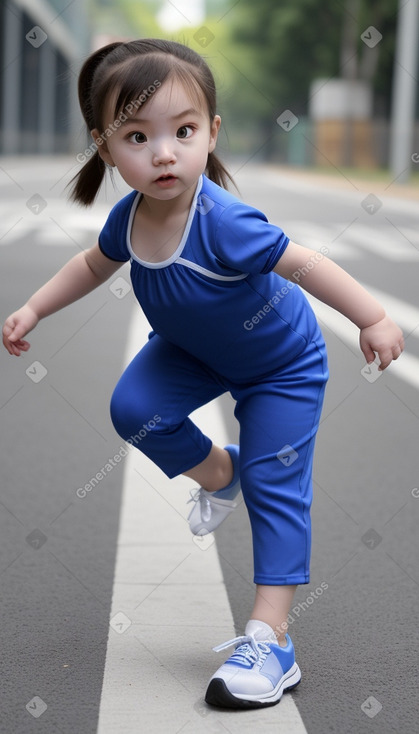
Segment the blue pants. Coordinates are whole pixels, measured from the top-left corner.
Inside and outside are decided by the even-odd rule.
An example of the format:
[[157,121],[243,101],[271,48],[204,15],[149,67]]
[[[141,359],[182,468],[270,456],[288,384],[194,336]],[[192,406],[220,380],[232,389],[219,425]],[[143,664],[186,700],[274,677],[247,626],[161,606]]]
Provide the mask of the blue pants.
[[191,412],[229,390],[236,403],[234,413],[240,424],[240,472],[242,492],[248,511],[252,530],[254,565],[254,582],[258,584],[283,585],[308,583],[311,542],[310,508],[312,500],[311,474],[315,436],[318,427],[326,381],[328,377],[326,351],[320,332],[298,358],[279,370],[247,384],[234,383],[217,374],[190,354],[154,334],[126,369],[115,388],[111,403],[111,414],[114,425],[120,435],[142,451],[171,478],[183,473],[203,461],[211,450],[212,442],[188,417]]

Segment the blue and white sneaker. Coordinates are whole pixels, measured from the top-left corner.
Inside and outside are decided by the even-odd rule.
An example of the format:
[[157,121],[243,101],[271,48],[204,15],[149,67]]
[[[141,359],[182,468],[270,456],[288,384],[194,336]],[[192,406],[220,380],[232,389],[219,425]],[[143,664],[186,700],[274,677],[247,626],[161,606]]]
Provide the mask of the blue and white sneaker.
[[272,627],[261,621],[251,619],[246,626],[245,635],[233,639],[214,648],[217,652],[235,644],[237,645],[235,652],[216,672],[210,680],[205,698],[207,703],[215,706],[238,709],[245,709],[272,706],[279,702],[284,691],[294,689],[301,681],[301,672],[295,660],[294,648],[290,636],[286,635],[287,646],[283,647],[279,646]]
[[233,465],[233,478],[230,484],[226,487],[220,490],[213,492],[209,492],[201,487],[191,492],[191,499],[187,501],[195,503],[188,517],[189,524],[191,532],[195,535],[203,536],[210,533],[218,527],[223,521],[238,505],[234,500],[240,490],[239,463],[239,447],[236,445],[229,445],[224,448],[229,452]]

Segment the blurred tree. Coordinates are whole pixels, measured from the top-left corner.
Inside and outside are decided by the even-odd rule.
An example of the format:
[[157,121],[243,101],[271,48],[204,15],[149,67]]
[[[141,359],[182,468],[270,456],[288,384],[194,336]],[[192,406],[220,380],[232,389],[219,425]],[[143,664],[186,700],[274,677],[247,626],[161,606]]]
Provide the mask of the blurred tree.
[[157,21],[156,16],[162,4],[162,0],[141,0],[139,3],[138,0],[119,0],[120,4],[128,23],[132,37],[155,37],[162,33]]
[[[362,79],[373,84],[377,95],[381,97],[386,97],[389,106],[391,95],[392,69],[394,58],[395,37],[397,21],[398,0],[378,0],[366,2],[362,0],[345,0],[342,22],[342,38],[340,58],[340,75],[345,78]],[[366,44],[362,42],[361,33],[371,25],[378,29],[383,37],[379,43],[371,48]],[[387,106],[387,115],[390,107]]]
[[375,114],[386,117],[390,117],[392,92],[393,74],[398,8],[398,0],[362,0],[361,4],[359,20],[360,33],[372,25],[378,29],[383,37],[379,44],[372,49],[367,46],[358,38],[358,73],[359,77],[371,82],[375,93],[374,99],[375,109]]
[[330,76],[338,73],[342,9],[338,2],[326,3],[322,0],[283,0],[279,4],[273,0],[260,0],[257,5],[251,0],[241,0],[236,12],[232,16],[231,38],[235,47],[235,56],[243,73],[266,100],[266,109],[277,108],[285,103],[298,113],[305,109],[309,82],[312,78],[324,75]]
[[[231,46],[224,53],[225,63],[232,66],[234,91],[228,115],[234,125],[254,129],[256,125],[266,143],[266,156],[272,153],[269,143],[276,127],[276,117],[287,108],[298,116],[307,114],[310,82],[317,77],[336,77],[345,74],[352,74],[352,78],[365,78],[372,83],[379,96],[381,109],[389,110],[388,102],[391,95],[392,67],[397,16],[397,0],[279,0],[258,0],[241,0],[227,17],[231,30]],[[360,38],[362,32],[373,24],[383,36],[382,41],[374,48],[369,48]]]

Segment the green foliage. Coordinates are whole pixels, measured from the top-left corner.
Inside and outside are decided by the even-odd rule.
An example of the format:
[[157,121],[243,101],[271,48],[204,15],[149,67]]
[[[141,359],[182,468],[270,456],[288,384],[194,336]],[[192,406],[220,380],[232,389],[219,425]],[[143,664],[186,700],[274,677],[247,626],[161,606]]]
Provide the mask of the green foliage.
[[92,26],[95,34],[107,34],[121,38],[162,37],[162,32],[156,19],[157,14],[164,0],[90,0],[89,8]]
[[121,9],[129,25],[130,33],[131,37],[156,37],[161,31],[156,18],[156,12],[161,4],[161,2],[156,3],[154,0],[141,0],[139,3],[138,0],[119,0]]
[[[240,89],[243,93],[241,103],[244,109],[254,109],[256,101],[263,97],[265,101],[260,106],[263,117],[272,116],[285,108],[290,108],[297,114],[305,110],[310,82],[314,77],[335,75],[338,70],[339,41],[342,9],[334,2],[329,9],[327,4],[313,0],[296,0],[278,3],[268,0],[264,0],[256,5],[250,0],[242,0],[240,4],[240,15],[231,28],[232,43],[235,48],[235,57],[244,76]],[[243,65],[239,58],[246,59]],[[247,78],[251,85],[245,84]]]
[[[260,0],[256,3],[252,0],[241,0],[236,9],[228,16],[231,24],[231,57],[237,68],[237,110],[241,117],[247,111],[247,117],[258,118],[263,121],[274,118],[275,113],[287,108],[291,109],[297,114],[306,114],[311,80],[319,77],[332,78],[340,75],[340,57],[344,23],[349,19],[349,9],[344,2],[319,0]],[[358,69],[373,69],[372,84],[382,96],[390,97],[397,11],[397,0],[360,0],[355,47],[358,57]],[[360,38],[362,32],[372,24],[382,33],[383,38],[376,50],[369,49]],[[373,52],[379,63],[370,64],[367,56]]]

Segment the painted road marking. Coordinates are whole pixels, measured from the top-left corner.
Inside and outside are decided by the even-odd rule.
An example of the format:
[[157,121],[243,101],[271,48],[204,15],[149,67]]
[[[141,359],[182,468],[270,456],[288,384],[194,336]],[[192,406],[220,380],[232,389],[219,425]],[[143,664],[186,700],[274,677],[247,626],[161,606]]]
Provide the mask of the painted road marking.
[[318,250],[323,246],[329,249],[328,256],[335,260],[359,260],[368,255],[373,254],[381,260],[387,260],[393,262],[419,262],[419,238],[418,233],[410,228],[404,228],[398,232],[395,228],[382,222],[376,225],[373,231],[359,222],[355,222],[350,226],[346,223],[331,223],[323,225],[303,220],[287,220],[285,217],[280,225],[291,239],[299,244]]
[[[355,351],[359,351],[359,329],[343,315],[306,293],[316,315],[320,321]],[[387,312],[400,326],[404,331],[412,336],[419,336],[419,331],[413,332],[419,325],[419,310],[388,294],[373,288],[367,284],[363,284],[366,289],[380,301]],[[393,375],[416,388],[419,388],[419,359],[406,350],[397,361],[393,361],[388,368],[388,374]]]

